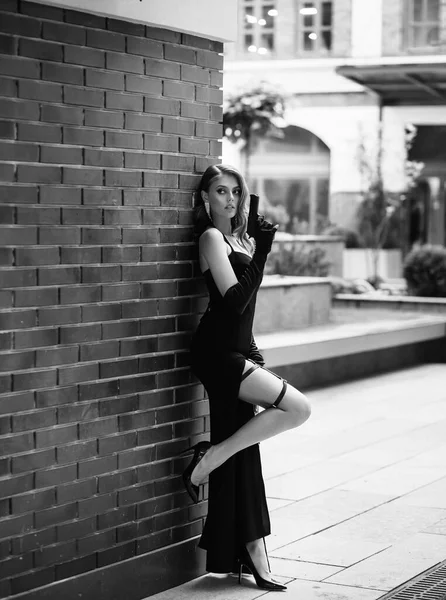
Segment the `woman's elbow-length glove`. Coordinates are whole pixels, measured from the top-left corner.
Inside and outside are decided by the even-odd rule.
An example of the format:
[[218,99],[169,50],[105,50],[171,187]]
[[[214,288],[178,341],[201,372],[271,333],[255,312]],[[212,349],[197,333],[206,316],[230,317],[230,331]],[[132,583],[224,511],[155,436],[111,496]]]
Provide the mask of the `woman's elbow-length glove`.
[[252,297],[259,287],[262,280],[264,267],[274,239],[278,226],[272,224],[261,216],[257,220],[254,238],[256,243],[256,249],[250,263],[245,270],[237,283],[230,287],[223,296],[226,305],[240,315],[244,312]]
[[250,359],[262,367],[265,365],[265,361],[257,346],[255,341],[254,336],[251,336],[251,340],[250,349],[248,357]]

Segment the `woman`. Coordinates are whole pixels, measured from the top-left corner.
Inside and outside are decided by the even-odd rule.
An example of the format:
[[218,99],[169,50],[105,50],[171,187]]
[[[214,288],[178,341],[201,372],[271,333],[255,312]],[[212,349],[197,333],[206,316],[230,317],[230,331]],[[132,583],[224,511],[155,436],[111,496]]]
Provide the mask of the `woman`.
[[[208,308],[201,320],[191,346],[192,369],[208,391],[211,420],[211,442],[201,442],[193,447],[194,456],[183,477],[186,488],[194,501],[198,502],[199,484],[209,475],[208,515],[199,546],[207,550],[207,571],[225,573],[239,569],[239,582],[243,565],[248,567],[261,589],[276,590],[287,589],[271,579],[264,537],[271,532],[260,459],[259,442],[302,424],[310,416],[310,408],[306,398],[282,379],[264,368],[264,361],[255,344],[252,332],[256,295],[262,279],[264,267],[277,227],[258,216],[253,242],[247,235],[247,214],[246,205],[249,193],[242,175],[233,167],[219,165],[209,167],[204,174],[197,191],[196,230],[199,237],[199,261],[209,292],[210,300]],[[268,410],[256,414],[256,405]]]

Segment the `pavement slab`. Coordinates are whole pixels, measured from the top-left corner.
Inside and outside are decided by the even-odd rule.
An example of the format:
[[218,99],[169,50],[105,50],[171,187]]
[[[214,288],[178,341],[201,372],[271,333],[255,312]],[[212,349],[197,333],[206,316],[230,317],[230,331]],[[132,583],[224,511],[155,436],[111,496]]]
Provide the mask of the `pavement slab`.
[[[272,570],[279,580],[288,584],[285,600],[377,600],[386,592],[446,558],[446,365],[429,364],[312,391],[307,393],[314,406],[312,417],[303,427],[272,438],[261,444],[262,460],[273,534],[266,539]],[[237,577],[208,574],[171,590],[152,596],[150,600],[254,600],[267,594],[257,588],[251,575],[244,576],[242,586],[238,586]]]

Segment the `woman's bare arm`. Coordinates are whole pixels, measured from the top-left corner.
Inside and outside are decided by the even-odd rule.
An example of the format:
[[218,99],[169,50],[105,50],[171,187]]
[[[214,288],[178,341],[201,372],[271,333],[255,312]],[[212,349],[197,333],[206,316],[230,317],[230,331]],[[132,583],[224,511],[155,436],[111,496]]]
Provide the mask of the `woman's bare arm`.
[[204,258],[211,271],[212,276],[221,295],[224,296],[228,289],[239,282],[238,281],[228,257],[227,250],[227,245],[221,232],[215,228],[210,228],[201,235],[199,242],[199,252]]

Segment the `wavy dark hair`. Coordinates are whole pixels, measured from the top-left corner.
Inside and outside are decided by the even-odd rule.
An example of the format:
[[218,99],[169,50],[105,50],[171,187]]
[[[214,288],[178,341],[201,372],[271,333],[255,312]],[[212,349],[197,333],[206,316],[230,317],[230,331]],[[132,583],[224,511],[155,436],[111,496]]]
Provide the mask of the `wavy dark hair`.
[[241,190],[240,199],[238,203],[236,215],[231,220],[232,232],[238,239],[248,252],[252,252],[255,246],[247,234],[247,224],[248,220],[247,201],[249,197],[249,191],[245,180],[241,173],[234,167],[228,165],[221,164],[209,166],[202,176],[198,187],[194,194],[195,205],[194,212],[194,233],[197,241],[203,232],[208,228],[214,226],[206,208],[204,200],[202,196],[202,191],[207,192],[214,181],[219,177],[225,174],[235,177]]

